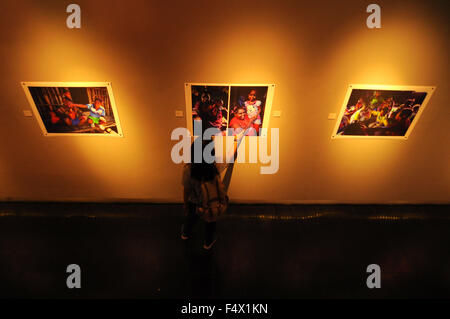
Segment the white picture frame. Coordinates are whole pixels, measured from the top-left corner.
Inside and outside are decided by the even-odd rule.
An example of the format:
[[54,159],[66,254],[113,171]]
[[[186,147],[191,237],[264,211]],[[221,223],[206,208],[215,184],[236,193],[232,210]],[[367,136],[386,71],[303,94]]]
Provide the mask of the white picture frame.
[[270,126],[270,121],[272,109],[275,87],[277,86],[274,84],[260,84],[251,83],[247,84],[237,83],[185,83],[186,120],[186,126],[193,136],[193,119],[192,112],[193,108],[192,99],[192,86],[222,87],[228,87],[228,100],[226,106],[228,109],[227,113],[228,113],[227,123],[229,123],[230,106],[231,92],[232,88],[249,88],[247,89],[256,88],[267,87],[267,95],[265,100],[264,111],[261,128],[261,132],[260,136],[264,137],[267,136],[267,130]]
[[[120,137],[124,136],[120,122],[111,82],[21,82],[22,87],[31,108],[44,136],[99,136]],[[49,131],[50,124],[42,118],[42,109],[46,105],[38,106],[29,88],[98,88],[106,88],[107,91],[110,108],[113,114],[113,126],[117,131],[109,129],[110,133],[104,133],[106,134],[99,133],[79,132],[75,130],[71,131],[57,132]]]
[[[432,95],[436,88],[435,86],[422,86],[400,85],[387,85],[365,84],[349,84],[343,103],[332,132],[331,139],[359,139],[363,138],[368,139],[392,139],[407,140],[409,137],[424,111]],[[419,110],[412,121],[404,135],[393,136],[391,135],[346,135],[338,134],[338,131],[347,108],[351,97],[354,90],[381,91],[379,92],[388,91],[411,91],[423,93],[427,93],[423,101],[420,105]]]

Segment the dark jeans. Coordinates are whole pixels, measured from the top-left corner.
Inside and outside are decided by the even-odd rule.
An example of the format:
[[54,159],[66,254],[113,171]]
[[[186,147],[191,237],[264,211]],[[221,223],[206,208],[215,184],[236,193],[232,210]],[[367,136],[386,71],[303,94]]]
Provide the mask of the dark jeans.
[[[187,205],[186,220],[184,225],[184,229],[183,231],[185,236],[192,237],[192,231],[195,225],[200,218],[200,217],[196,212],[196,205],[192,203],[188,203]],[[211,244],[214,238],[216,231],[216,222],[206,222],[205,231],[205,244],[207,245]]]

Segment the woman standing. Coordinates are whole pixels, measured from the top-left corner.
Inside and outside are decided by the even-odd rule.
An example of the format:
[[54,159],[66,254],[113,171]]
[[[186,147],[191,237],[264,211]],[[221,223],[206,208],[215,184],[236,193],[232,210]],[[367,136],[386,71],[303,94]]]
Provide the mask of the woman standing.
[[204,161],[203,156],[200,163],[194,163],[194,148],[192,143],[191,152],[191,163],[185,164],[183,171],[182,184],[184,188],[184,208],[186,215],[186,219],[182,229],[181,239],[186,240],[192,236],[192,229],[201,217],[206,223],[205,232],[205,239],[203,247],[206,250],[211,249],[217,239],[216,232],[216,221],[218,217],[224,213],[227,207],[227,201],[226,191],[220,177],[219,171],[215,163],[208,163]]

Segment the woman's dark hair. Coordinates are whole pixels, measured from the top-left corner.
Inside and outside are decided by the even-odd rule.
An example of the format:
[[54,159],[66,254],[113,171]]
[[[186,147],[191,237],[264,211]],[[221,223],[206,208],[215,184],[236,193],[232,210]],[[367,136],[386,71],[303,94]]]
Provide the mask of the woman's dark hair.
[[237,107],[235,111],[236,114],[240,109],[244,110],[245,113],[246,110],[244,106],[237,106]]
[[210,101],[202,102],[200,101],[198,110],[198,114],[202,119],[207,117],[209,110],[209,106],[211,103]]
[[[203,153],[204,149],[207,144],[207,141],[202,141],[202,157],[200,163],[194,163],[194,147],[195,141],[191,146],[191,178],[195,179],[199,181],[212,181],[219,173],[216,167],[214,162],[210,163],[205,162],[203,158]],[[214,155],[214,149],[211,154]]]

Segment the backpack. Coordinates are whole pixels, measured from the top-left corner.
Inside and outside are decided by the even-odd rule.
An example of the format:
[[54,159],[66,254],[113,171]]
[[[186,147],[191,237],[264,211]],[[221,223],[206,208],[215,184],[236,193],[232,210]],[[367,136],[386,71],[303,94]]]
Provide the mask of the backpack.
[[212,181],[201,181],[201,205],[198,210],[200,215],[202,215],[203,219],[208,222],[212,222],[216,221],[218,217],[225,213],[228,205],[228,197],[220,192],[219,181],[218,177]]

